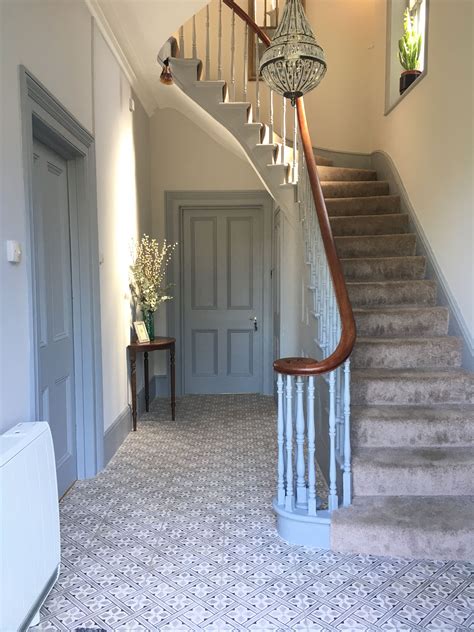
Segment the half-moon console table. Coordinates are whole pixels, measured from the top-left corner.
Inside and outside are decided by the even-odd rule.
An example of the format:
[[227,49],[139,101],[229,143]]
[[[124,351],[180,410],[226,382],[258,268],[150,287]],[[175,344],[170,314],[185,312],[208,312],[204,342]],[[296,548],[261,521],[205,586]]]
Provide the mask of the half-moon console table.
[[169,350],[170,376],[171,395],[170,399],[172,419],[174,422],[175,418],[176,399],[175,394],[175,338],[157,337],[155,339],[144,343],[133,342],[128,347],[131,372],[132,410],[133,430],[137,431],[137,399],[136,376],[136,361],[137,353],[144,353],[145,400],[146,412],[149,412],[149,374],[148,353],[154,351]]

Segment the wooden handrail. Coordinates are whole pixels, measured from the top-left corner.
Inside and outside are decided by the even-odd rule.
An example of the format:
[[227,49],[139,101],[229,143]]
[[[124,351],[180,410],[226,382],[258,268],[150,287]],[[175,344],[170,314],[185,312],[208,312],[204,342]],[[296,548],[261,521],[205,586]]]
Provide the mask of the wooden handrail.
[[[334,352],[326,358],[320,361],[310,358],[284,358],[275,361],[273,367],[278,373],[303,376],[316,375],[332,371],[342,365],[352,352],[356,339],[356,326],[340,260],[337,253],[319,177],[307,120],[303,98],[298,98],[296,102],[298,122],[307,169],[324,247],[333,284],[341,320],[341,338]],[[255,22],[234,0],[222,0],[233,12],[246,22],[263,43],[269,46],[271,41],[267,34]]]
[[271,41],[270,39],[263,29],[257,25],[253,19],[233,0],[223,0],[224,4],[225,4],[235,12],[243,21],[247,23],[252,30],[257,34],[260,39],[266,46],[270,45]]

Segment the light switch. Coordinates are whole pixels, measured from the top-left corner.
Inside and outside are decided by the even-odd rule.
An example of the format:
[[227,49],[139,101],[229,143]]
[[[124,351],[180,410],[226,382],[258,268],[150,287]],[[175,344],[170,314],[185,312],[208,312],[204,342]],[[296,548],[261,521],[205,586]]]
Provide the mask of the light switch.
[[13,263],[20,263],[22,254],[20,242],[13,240],[7,240],[7,258],[8,262]]

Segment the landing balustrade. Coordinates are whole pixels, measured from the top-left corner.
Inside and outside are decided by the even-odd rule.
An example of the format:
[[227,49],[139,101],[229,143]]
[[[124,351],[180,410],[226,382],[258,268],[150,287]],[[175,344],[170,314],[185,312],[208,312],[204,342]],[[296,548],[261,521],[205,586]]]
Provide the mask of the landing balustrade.
[[342,505],[351,504],[350,377],[350,355],[355,342],[355,325],[340,262],[337,255],[319,179],[305,114],[303,99],[298,99],[295,108],[288,107],[286,99],[277,96],[261,80],[257,71],[254,82],[249,82],[249,52],[252,45],[255,65],[258,69],[262,44],[268,46],[269,38],[234,0],[216,0],[180,29],[179,42],[181,58],[190,53],[195,60],[201,51],[203,57],[202,78],[207,81],[226,81],[226,102],[236,102],[238,98],[252,105],[250,122],[262,124],[261,144],[275,145],[274,156],[275,164],[286,165],[285,174],[287,184],[296,184],[295,197],[303,232],[304,256],[309,268],[309,285],[307,289],[313,296],[312,319],[317,358],[302,357],[281,359],[274,362],[278,407],[277,430],[278,452],[277,489],[273,506],[278,517],[278,532],[290,542],[329,548],[331,514]]

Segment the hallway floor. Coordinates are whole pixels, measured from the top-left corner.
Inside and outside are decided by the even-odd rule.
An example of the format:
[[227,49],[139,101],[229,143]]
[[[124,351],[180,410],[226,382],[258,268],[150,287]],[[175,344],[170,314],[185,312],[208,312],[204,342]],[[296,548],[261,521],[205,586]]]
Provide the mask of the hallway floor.
[[155,400],[152,411],[140,419],[138,432],[130,435],[107,469],[95,480],[77,483],[61,504],[62,542],[62,573],[42,612],[41,624],[35,630],[73,630],[77,628],[101,628],[105,630],[204,630],[222,632],[233,630],[350,630],[474,630],[474,605],[473,564],[425,561],[338,554],[288,545],[277,536],[271,504],[274,491],[276,443],[274,402],[268,397],[254,396],[189,396],[178,401],[177,422],[169,421],[167,402]]

